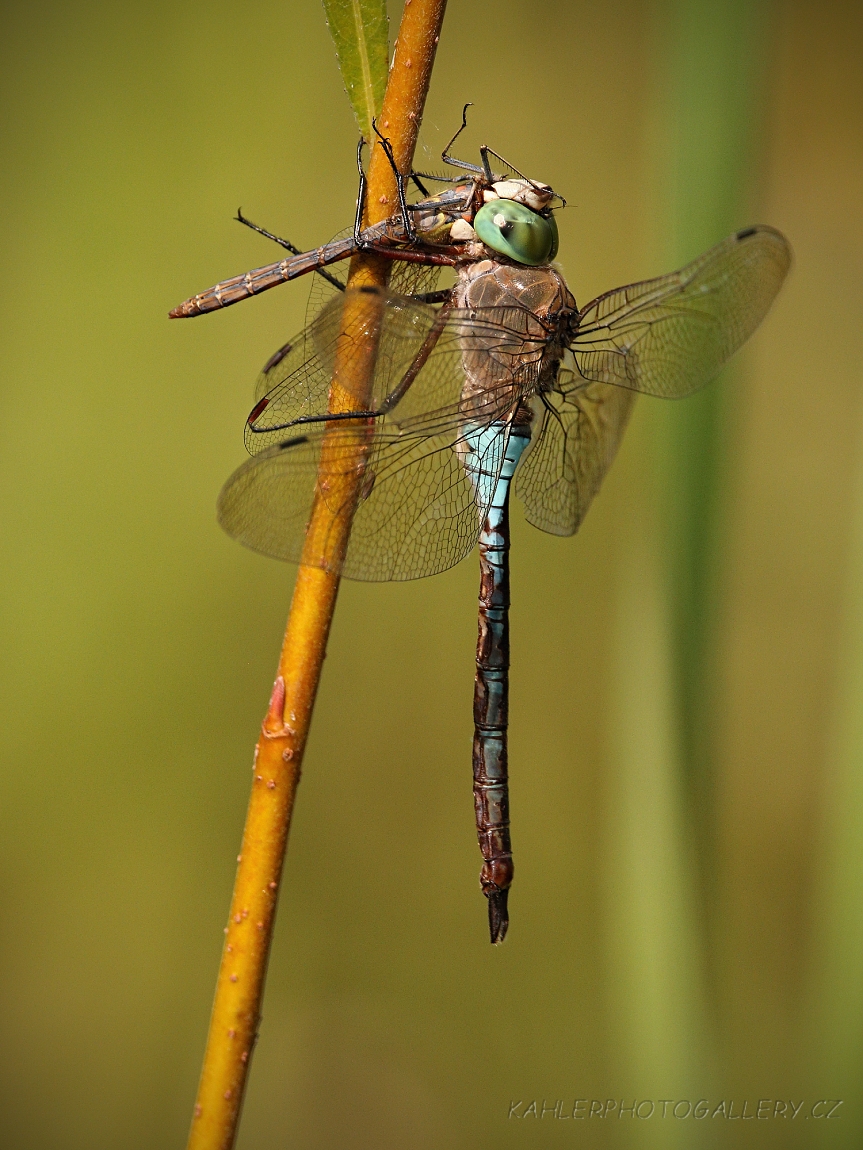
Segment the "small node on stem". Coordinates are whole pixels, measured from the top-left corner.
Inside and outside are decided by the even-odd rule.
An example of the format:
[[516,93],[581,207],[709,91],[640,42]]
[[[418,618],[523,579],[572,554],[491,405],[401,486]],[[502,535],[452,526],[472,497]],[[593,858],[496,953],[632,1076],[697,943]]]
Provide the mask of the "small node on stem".
[[286,693],[285,680],[280,674],[275,680],[269,703],[268,710],[263,723],[263,730],[266,735],[284,732],[284,709]]

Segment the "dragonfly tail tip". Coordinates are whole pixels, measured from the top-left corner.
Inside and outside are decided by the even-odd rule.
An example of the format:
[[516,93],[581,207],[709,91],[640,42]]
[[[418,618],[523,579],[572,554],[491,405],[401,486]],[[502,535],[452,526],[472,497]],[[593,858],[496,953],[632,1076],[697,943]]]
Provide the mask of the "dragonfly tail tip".
[[506,936],[508,925],[508,913],[507,909],[508,889],[495,889],[487,892],[489,917],[490,940],[493,945],[501,944]]

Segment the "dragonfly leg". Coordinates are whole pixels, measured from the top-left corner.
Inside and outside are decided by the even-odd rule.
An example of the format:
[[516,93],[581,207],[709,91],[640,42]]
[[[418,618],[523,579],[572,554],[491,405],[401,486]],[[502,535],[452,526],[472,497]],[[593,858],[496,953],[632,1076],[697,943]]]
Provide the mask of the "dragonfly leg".
[[357,205],[354,224],[354,241],[359,249],[364,245],[361,238],[362,224],[362,218],[365,204],[367,180],[362,161],[362,152],[365,141],[361,135],[357,149],[357,164],[359,176],[359,186],[357,198]]
[[[396,177],[403,223],[408,238],[412,243],[416,241],[416,234],[409,216],[409,208],[407,204],[404,190],[405,178],[396,168],[390,142],[379,133],[373,120],[373,127],[380,140],[386,156],[392,167]],[[367,179],[362,163],[362,149],[365,143],[361,136],[357,152],[357,163],[360,180],[354,226],[354,239],[359,249],[370,250],[367,242],[362,239],[362,218],[365,205]],[[409,177],[424,195],[429,195],[428,191],[417,177],[419,174],[412,171]]]
[[301,255],[303,252],[289,241],[274,234],[249,220],[243,216],[241,208],[239,208],[235,219],[239,222],[253,230],[278,244],[295,255]]
[[464,181],[464,177],[459,175],[445,176],[439,174],[420,171],[411,173],[411,179],[419,186],[418,182],[415,178],[418,176],[424,179],[433,180],[442,183],[459,183]]
[[417,238],[409,212],[405,192],[406,177],[400,172],[396,164],[390,140],[381,134],[374,120],[372,126],[396,179],[398,195],[404,230],[410,243],[415,243]]
[[369,251],[390,259],[411,263],[418,263],[430,266],[457,266],[461,257],[461,251],[455,247],[443,247],[433,251],[414,250],[407,248],[396,248],[381,244],[373,240],[361,241],[362,250]]
[[484,170],[486,171],[489,182],[493,182],[493,178],[490,163],[488,157],[493,156],[504,164],[505,169],[533,183],[514,166],[507,161],[500,155],[486,145],[481,145],[480,150]]
[[[304,254],[302,250],[298,248],[289,241],[274,234],[250,221],[242,215],[242,210],[238,209],[236,220],[258,233],[275,242],[293,254],[298,256]],[[343,292],[346,286],[339,280],[322,269],[316,268],[316,272],[332,285]]]
[[412,170],[409,177],[421,194],[427,197],[431,194],[429,191],[423,184],[419,178],[422,174]]
[[414,301],[430,304],[444,303],[452,296],[452,288],[448,288],[439,290],[411,295],[409,298]]
[[455,134],[443,150],[441,154],[442,161],[447,164],[476,174],[485,176],[487,182],[491,182],[490,177],[490,173],[486,172],[484,168],[474,164],[454,158],[450,154],[450,150],[458,137],[466,127],[466,117],[467,109],[473,104],[469,102],[465,104],[463,110],[462,123]]

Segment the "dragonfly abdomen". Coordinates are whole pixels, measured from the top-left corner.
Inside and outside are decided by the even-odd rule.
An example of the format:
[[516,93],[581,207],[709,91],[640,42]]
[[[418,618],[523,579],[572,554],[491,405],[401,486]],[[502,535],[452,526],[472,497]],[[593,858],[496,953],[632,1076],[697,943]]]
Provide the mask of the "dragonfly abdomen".
[[[401,215],[395,215],[360,232],[358,245],[354,235],[347,236],[307,252],[291,256],[277,262],[222,281],[206,291],[187,300],[170,311],[169,318],[186,318],[223,308],[285,282],[345,259],[360,248],[380,250],[384,254],[389,252],[408,262],[414,259],[427,263],[454,263],[453,257],[430,252],[418,253],[410,248],[409,239]],[[450,228],[455,217],[439,210],[417,215],[415,223],[426,243],[443,244],[448,242]]]
[[[509,604],[509,536],[508,507],[510,483],[519,460],[530,439],[529,426],[492,425],[466,435],[465,467],[472,480],[483,515],[479,540],[480,567],[481,571],[474,702],[473,785],[478,840],[484,861],[480,877],[481,888],[489,901],[489,922],[491,943],[503,942],[508,924],[507,899],[514,872],[509,827],[507,743],[509,646],[508,612]],[[493,463],[502,447],[504,456],[499,472]]]
[[220,282],[210,289],[183,302],[169,313],[169,318],[187,318],[222,308],[317,269],[347,258],[355,249],[354,237],[347,237],[297,256],[293,256]]

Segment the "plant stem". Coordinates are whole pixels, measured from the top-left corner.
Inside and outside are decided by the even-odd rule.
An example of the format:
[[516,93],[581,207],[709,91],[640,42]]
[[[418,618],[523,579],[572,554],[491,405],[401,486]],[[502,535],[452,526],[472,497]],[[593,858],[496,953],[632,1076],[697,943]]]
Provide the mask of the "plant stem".
[[[234,1144],[253,1046],[256,1036],[282,867],[300,769],[338,590],[340,565],[348,544],[353,513],[360,488],[369,427],[358,427],[356,473],[345,478],[337,491],[318,492],[312,511],[272,695],[255,753],[252,788],[188,1150],[229,1150]],[[379,123],[382,133],[390,139],[399,170],[410,170],[447,0],[406,0]],[[330,411],[363,410],[372,382],[377,343],[373,334],[360,357],[336,366],[330,394]],[[374,146],[369,166],[366,223],[375,224],[391,213],[398,200],[395,179],[380,146]],[[348,286],[386,286],[391,262],[359,253],[351,262]],[[377,297],[347,295],[342,329],[350,323],[354,310]]]

